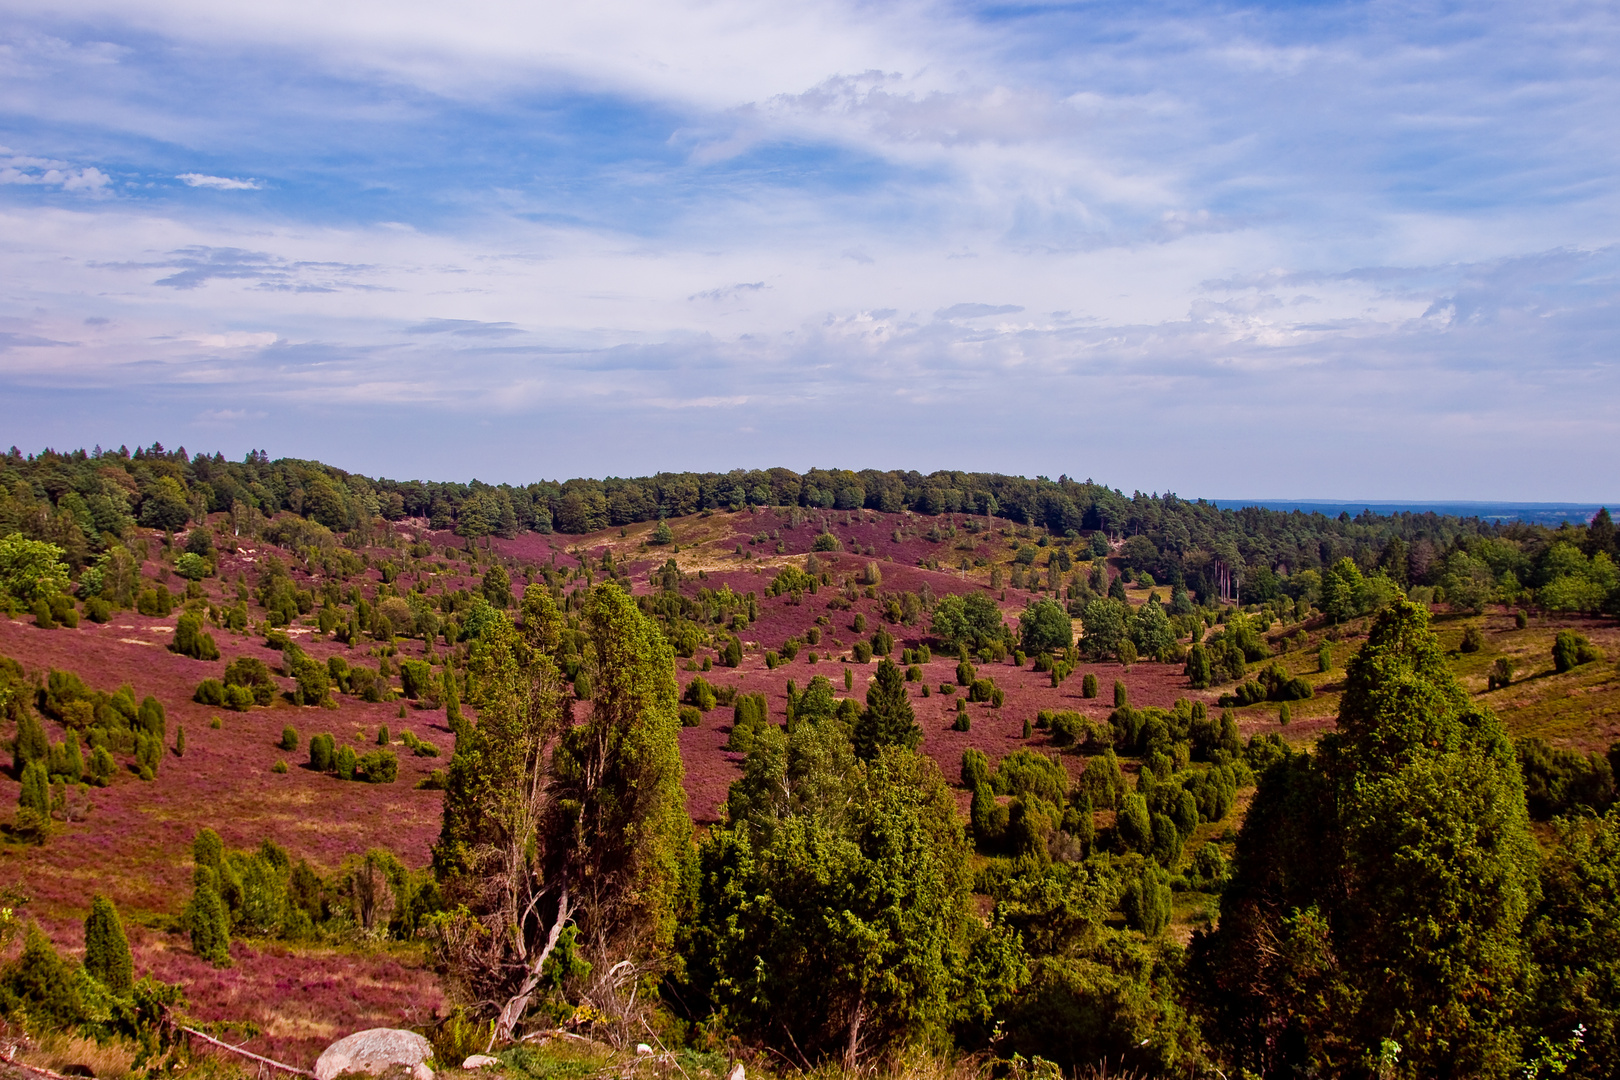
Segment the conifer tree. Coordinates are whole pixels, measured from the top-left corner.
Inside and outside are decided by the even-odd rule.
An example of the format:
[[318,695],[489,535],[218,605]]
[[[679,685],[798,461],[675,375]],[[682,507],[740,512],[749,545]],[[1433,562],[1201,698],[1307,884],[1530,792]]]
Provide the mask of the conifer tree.
[[91,911],[85,922],[85,970],[115,995],[124,995],[131,991],[133,984],[133,968],[131,951],[117,909],[109,899],[98,894],[94,897]]
[[217,967],[230,966],[230,921],[226,906],[212,884],[205,880],[196,887],[184,915],[193,949],[196,955]]
[[866,694],[867,706],[855,723],[852,738],[857,756],[866,761],[874,760],[883,746],[900,746],[914,750],[921,739],[922,733],[906,690],[903,671],[890,659],[886,658],[880,662],[875,677]]
[[1348,663],[1337,731],[1322,738],[1317,756],[1291,755],[1268,768],[1244,821],[1217,931],[1195,947],[1195,969],[1216,1035],[1236,1065],[1267,1076],[1310,1070],[1332,1075],[1367,1074],[1384,1039],[1401,1044],[1401,1067],[1415,1076],[1507,1077],[1518,1059],[1514,1013],[1529,961],[1520,931],[1536,893],[1536,857],[1514,748],[1496,718],[1457,684],[1422,606],[1400,599],[1380,612],[1365,647]]
[[49,820],[49,779],[45,761],[30,761],[22,770],[21,787],[18,806],[21,811],[37,815],[39,820]]

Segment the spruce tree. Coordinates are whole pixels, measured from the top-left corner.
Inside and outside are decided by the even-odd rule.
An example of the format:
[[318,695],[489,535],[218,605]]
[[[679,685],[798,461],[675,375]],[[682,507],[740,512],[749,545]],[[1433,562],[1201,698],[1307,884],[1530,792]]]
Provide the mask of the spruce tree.
[[858,758],[869,761],[875,759],[882,747],[892,745],[915,749],[921,739],[922,733],[906,690],[903,672],[891,659],[886,658],[879,664],[875,677],[866,694],[867,707],[856,721],[851,736]]
[[91,911],[85,922],[85,970],[116,995],[129,994],[133,985],[133,968],[131,951],[117,909],[109,899],[98,894],[94,897]]
[[24,708],[18,720],[13,750],[13,771],[20,776],[27,765],[35,761],[43,762],[48,759],[50,744],[43,726],[30,709]]

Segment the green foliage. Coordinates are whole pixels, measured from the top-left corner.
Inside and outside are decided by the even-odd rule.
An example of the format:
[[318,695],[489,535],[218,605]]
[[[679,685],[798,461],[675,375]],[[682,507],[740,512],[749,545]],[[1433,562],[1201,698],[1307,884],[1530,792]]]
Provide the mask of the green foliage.
[[217,967],[231,966],[230,949],[230,923],[227,909],[213,885],[206,881],[196,887],[183,915],[183,921],[188,931],[194,953],[200,958]]
[[1157,938],[1168,924],[1172,905],[1172,896],[1167,873],[1152,862],[1143,861],[1135,864],[1135,872],[1128,874],[1120,900],[1120,909],[1129,926],[1149,938]]
[[359,759],[358,766],[361,776],[366,782],[374,784],[392,784],[398,779],[398,757],[390,750],[379,749],[366,754]]
[[1199,980],[1213,1032],[1234,1064],[1267,1075],[1308,1067],[1336,1074],[1369,1068],[1368,1054],[1386,1038],[1401,1043],[1403,1066],[1418,1075],[1506,1076],[1518,1055],[1512,1012],[1528,960],[1520,929],[1535,897],[1535,852],[1513,749],[1493,715],[1477,706],[1455,681],[1421,606],[1398,600],[1382,611],[1347,672],[1336,732],[1323,737],[1319,759],[1293,754],[1270,763],[1245,819],[1218,929],[1198,949]]
[[71,1029],[91,1018],[84,986],[74,965],[62,959],[36,923],[30,922],[21,954],[0,972],[0,1001],[21,1009],[32,1023],[48,1029]]
[[1579,1024],[1582,1046],[1566,1069],[1548,1072],[1593,1080],[1611,1075],[1620,1050],[1620,809],[1612,809],[1600,818],[1572,818],[1557,823],[1557,843],[1551,846],[1542,874],[1542,897],[1525,930],[1536,960],[1537,988],[1531,1007],[1531,1031],[1540,1033],[1541,1049],[1566,1043]]
[[199,660],[212,661],[219,659],[220,653],[212,635],[203,629],[202,616],[188,611],[180,617],[177,623],[173,641],[169,645],[170,650],[184,656]]
[[319,733],[311,737],[309,743],[309,763],[312,770],[322,773],[331,771],[334,767],[335,755],[335,741],[329,733]]
[[87,973],[116,995],[128,994],[133,989],[133,965],[131,952],[117,909],[109,899],[98,894],[93,898],[91,911],[85,922],[85,955],[83,963]]
[[1570,630],[1562,630],[1557,633],[1552,650],[1555,672],[1563,673],[1583,664],[1594,662],[1602,659],[1602,653],[1595,648],[1585,636]]
[[866,705],[855,724],[851,735],[857,756],[866,761],[875,760],[883,747],[894,746],[914,749],[921,740],[922,732],[916,721],[902,671],[892,660],[885,658],[878,665],[875,676],[866,693]]
[[[816,1059],[838,1055],[851,1065],[860,1057],[941,1035],[958,1009],[959,974],[986,932],[972,915],[967,848],[949,791],[932,762],[899,747],[888,747],[856,773],[855,785],[845,800],[815,799],[761,835],[739,825],[711,831],[700,847],[693,922],[683,946],[690,997],[724,1014],[736,1031],[750,1038]],[[994,982],[993,970],[980,977]]]
[[1203,643],[1194,643],[1189,650],[1184,672],[1192,689],[1205,689],[1212,685],[1213,677],[1213,669],[1208,651]]
[[1360,570],[1352,559],[1345,557],[1323,570],[1321,588],[1321,607],[1324,614],[1335,623],[1341,622],[1362,612],[1365,582]]
[[1533,818],[1544,820],[1573,813],[1583,808],[1602,814],[1616,799],[1615,777],[1610,760],[1596,753],[1581,754],[1575,751],[1553,747],[1540,738],[1530,737],[1516,742],[1517,755],[1524,784],[1528,809]]
[[277,745],[281,750],[291,752],[297,750],[300,741],[298,732],[290,725],[283,728],[280,739]]
[[1086,673],[1082,680],[1082,698],[1089,699],[1093,699],[1097,697],[1099,692],[1098,681],[1094,673]]
[[1122,644],[1128,640],[1127,632],[1130,615],[1128,606],[1123,599],[1099,598],[1088,603],[1081,616],[1084,634],[1080,644],[1085,653],[1095,661],[1118,657]]
[[1068,649],[1073,642],[1073,635],[1069,616],[1063,606],[1049,598],[1028,603],[1019,619],[1019,637],[1023,651],[1028,654],[1052,653]]
[[1127,707],[1129,703],[1128,690],[1125,684],[1119,680],[1115,680],[1113,687],[1113,701],[1115,709],[1119,709]]
[[224,673],[224,682],[228,690],[232,687],[242,687],[251,695],[250,703],[264,706],[270,704],[277,689],[277,683],[268,666],[256,657],[241,656],[234,659],[228,664]]
[[355,780],[358,767],[358,758],[353,748],[346,743],[338,745],[333,755],[332,771],[341,780]]
[[812,544],[812,551],[819,552],[834,552],[841,551],[843,545],[837,537],[829,532],[822,532],[816,536]]
[[996,603],[986,594],[976,591],[963,596],[953,594],[941,598],[935,607],[931,617],[931,632],[947,651],[969,650],[979,651],[993,642],[1008,643],[1008,632]]
[[419,699],[426,693],[437,689],[438,681],[434,676],[431,665],[423,660],[406,659],[400,663],[401,687],[403,695],[411,700]]
[[26,538],[20,533],[14,532],[0,540],[0,603],[9,600],[30,607],[40,600],[49,601],[69,588],[68,567],[63,561],[64,550],[55,544]]

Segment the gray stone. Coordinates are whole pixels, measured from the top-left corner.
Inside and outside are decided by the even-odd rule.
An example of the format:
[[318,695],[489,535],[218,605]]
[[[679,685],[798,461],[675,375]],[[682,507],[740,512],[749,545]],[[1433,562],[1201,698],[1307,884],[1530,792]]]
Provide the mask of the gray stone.
[[499,1059],[493,1056],[484,1054],[475,1054],[466,1058],[462,1065],[462,1069],[470,1071],[484,1068],[490,1066],[499,1064]]
[[741,1062],[737,1062],[729,1074],[727,1080],[746,1080],[746,1076],[744,1066]]
[[380,1074],[396,1066],[411,1072],[413,1080],[433,1080],[433,1072],[423,1062],[432,1055],[432,1048],[427,1039],[417,1033],[397,1029],[377,1028],[354,1033],[329,1046],[318,1059],[314,1070],[317,1080],[330,1080],[344,1073]]

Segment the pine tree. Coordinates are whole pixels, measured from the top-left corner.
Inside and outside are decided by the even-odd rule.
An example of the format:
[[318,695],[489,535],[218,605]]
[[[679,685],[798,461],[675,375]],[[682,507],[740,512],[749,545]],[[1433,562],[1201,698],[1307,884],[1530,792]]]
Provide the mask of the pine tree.
[[117,909],[109,899],[98,894],[94,897],[91,912],[85,923],[85,950],[84,967],[86,972],[101,982],[108,990],[117,995],[129,994],[133,985],[132,955]]
[[875,759],[883,746],[901,746],[914,750],[921,739],[922,733],[906,690],[903,671],[890,659],[885,658],[879,665],[874,679],[866,694],[867,707],[859,716],[852,732],[852,738],[858,758],[869,761]]

